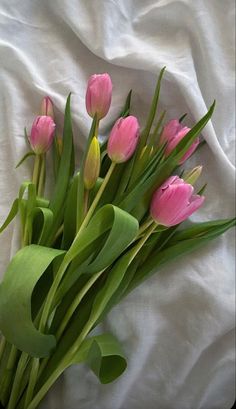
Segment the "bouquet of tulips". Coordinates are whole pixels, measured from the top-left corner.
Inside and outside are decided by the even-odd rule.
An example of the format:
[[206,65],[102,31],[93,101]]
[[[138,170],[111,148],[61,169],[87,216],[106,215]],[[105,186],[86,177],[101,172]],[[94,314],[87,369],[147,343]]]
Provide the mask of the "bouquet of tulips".
[[[30,134],[25,131],[30,148],[18,165],[31,156],[34,160],[32,179],[23,183],[0,232],[4,230],[18,213],[21,226],[21,248],[11,260],[0,286],[0,400],[3,407],[9,409],[35,409],[58,378],[70,365],[86,362],[102,383],[109,383],[122,374],[126,367],[126,360],[118,340],[111,334],[93,331],[109,311],[137,286],[167,263],[192,250],[223,233],[235,224],[235,219],[181,224],[204,204],[204,186],[195,193],[193,187],[201,173],[203,167],[199,166],[191,170],[184,170],[182,164],[204,143],[198,136],[213,114],[214,102],[204,117],[191,129],[183,125],[184,115],[165,124],[165,113],[157,110],[163,69],[159,76],[147,120],[141,132],[137,117],[130,115],[131,95],[130,91],[120,116],[114,124],[106,141],[99,141],[99,124],[109,111],[112,94],[112,83],[108,74],[92,75],[88,82],[86,97],[86,109],[92,120],[91,127],[79,169],[75,169],[75,157],[69,95],[65,109],[63,139],[58,136],[55,123],[53,103],[48,96],[43,99],[41,115],[34,120]],[[52,147],[54,176],[50,197],[45,196],[46,168],[46,153]]]

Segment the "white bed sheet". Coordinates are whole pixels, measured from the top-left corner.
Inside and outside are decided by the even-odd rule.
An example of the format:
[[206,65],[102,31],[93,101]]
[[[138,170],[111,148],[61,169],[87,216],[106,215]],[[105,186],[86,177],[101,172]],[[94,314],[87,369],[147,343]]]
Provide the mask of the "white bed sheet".
[[[213,120],[203,131],[207,144],[192,162],[204,164],[204,175],[202,179],[208,183],[206,205],[191,219],[202,220],[230,217],[234,211],[235,112],[234,99],[234,0],[228,0],[96,0],[51,0],[1,0],[0,7],[0,223],[4,218],[21,182],[30,176],[30,164],[26,163],[17,171],[13,168],[26,149],[23,133],[24,125],[29,127],[38,109],[42,97],[48,93],[55,101],[59,125],[67,94],[71,91],[76,144],[78,150],[83,148],[91,120],[85,111],[84,98],[87,79],[91,73],[110,72],[114,85],[113,104],[108,117],[102,124],[102,133],[117,115],[130,88],[134,90],[133,110],[142,121],[147,111],[157,75],[163,65],[168,66],[161,92],[161,105],[167,109],[169,118],[189,112],[187,123],[191,124],[202,116],[213,100],[218,100]],[[45,409],[230,409],[234,399],[234,287],[234,233],[231,231],[199,250],[164,269],[137,289],[110,313],[102,327],[114,333],[123,344],[128,360],[128,369],[122,377],[111,385],[101,386],[94,375],[83,366],[71,368],[59,382],[44,404]],[[17,228],[12,226],[0,237],[1,268],[1,275],[16,248]]]

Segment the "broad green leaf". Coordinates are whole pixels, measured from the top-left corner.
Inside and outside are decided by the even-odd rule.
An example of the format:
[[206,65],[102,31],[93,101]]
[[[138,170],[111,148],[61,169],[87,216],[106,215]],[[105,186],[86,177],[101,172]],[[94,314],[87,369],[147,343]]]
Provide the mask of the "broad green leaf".
[[0,328],[6,339],[13,344],[19,349],[26,352],[31,356],[42,357],[49,355],[51,351],[55,346],[56,342],[54,336],[40,333],[35,327],[32,321],[31,312],[31,297],[34,287],[49,265],[53,262],[56,257],[64,253],[60,250],[53,249],[35,245],[31,245],[23,248],[14,256],[9,265],[0,286]]
[[38,236],[36,240],[37,244],[44,245],[44,244],[47,240],[49,234],[53,225],[53,223],[54,217],[52,212],[49,208],[39,207],[35,207],[33,213],[33,219],[38,216],[38,223],[40,227],[40,229],[38,233]]
[[0,233],[2,233],[15,217],[17,215],[19,206],[19,198],[15,199],[13,203],[9,213],[6,219],[0,228]]
[[36,201],[36,206],[39,207],[47,208],[49,207],[49,203],[50,203],[48,199],[40,197],[37,196]]
[[72,261],[78,254],[80,252],[97,238],[107,231],[110,231],[104,246],[100,252],[99,255],[92,263],[89,270],[91,273],[96,267],[97,271],[102,269],[111,263],[133,240],[136,236],[138,231],[138,224],[137,220],[121,209],[115,206],[108,204],[99,209],[90,221],[87,227],[78,235],[71,247],[66,256],[68,260]]
[[69,365],[85,362],[91,369],[99,379],[102,384],[106,384],[111,382],[118,378],[122,374],[126,368],[127,364],[122,349],[120,345],[114,336],[110,334],[103,334],[101,335],[95,336],[87,339],[83,342],[77,353],[73,357]]
[[[75,259],[78,265],[85,261],[88,256],[96,250],[96,256],[86,267],[84,272],[91,274],[102,270],[114,262],[119,255],[123,252],[134,239],[138,232],[138,224],[137,220],[127,213],[115,206],[111,205],[105,205],[97,211],[86,228],[82,231],[72,245],[66,256],[68,261]],[[66,275],[58,293],[64,294],[66,290],[72,286],[82,272],[80,269],[76,270],[72,273]],[[104,240],[101,240],[101,244],[99,247],[98,240],[104,237],[105,232],[107,235]]]
[[[124,371],[127,365],[122,349],[115,337],[110,334],[103,334],[86,339],[78,350],[71,359],[64,359],[60,364],[60,369],[55,371],[56,375],[48,384],[48,389],[66,368],[74,364],[87,363],[87,364],[99,379],[102,384],[106,384],[111,382],[118,378]],[[46,370],[46,378],[44,371],[43,375],[36,386],[38,391],[39,390],[43,380],[48,379],[49,377]],[[36,400],[38,397],[38,403],[40,400],[40,396],[36,394]]]

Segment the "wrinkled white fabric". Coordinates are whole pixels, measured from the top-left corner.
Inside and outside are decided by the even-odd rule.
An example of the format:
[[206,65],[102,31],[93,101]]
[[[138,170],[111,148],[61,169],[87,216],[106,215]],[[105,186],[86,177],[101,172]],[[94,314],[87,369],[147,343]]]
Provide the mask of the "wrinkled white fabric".
[[[108,116],[102,123],[102,134],[118,114],[129,89],[134,89],[133,112],[137,114],[142,124],[149,106],[157,75],[163,65],[167,66],[161,93],[161,107],[168,110],[168,118],[177,117],[188,111],[186,123],[191,125],[206,113],[207,108],[216,98],[217,104],[213,120],[202,133],[207,143],[189,164],[201,163],[205,166],[202,181],[208,182],[205,206],[193,216],[192,221],[231,217],[234,211],[234,124],[234,0],[117,0],[69,0],[23,0],[0,0],[0,223],[4,219],[22,181],[30,176],[31,164],[30,159],[16,171],[13,167],[26,151],[23,128],[30,128],[34,116],[38,111],[41,98],[48,93],[53,99],[57,108],[56,114],[60,130],[66,95],[71,91],[76,147],[82,150],[91,121],[85,110],[84,98],[87,79],[91,73],[109,72],[114,83],[113,104]],[[122,343],[128,359],[128,368],[122,377],[111,385],[100,385],[94,375],[84,366],[70,368],[49,395],[43,407],[49,409],[228,409],[233,405],[234,392],[234,233],[231,231],[192,254],[171,264],[139,287],[109,314],[102,327],[116,335]],[[0,237],[0,269],[2,274],[16,248],[17,227],[12,225]]]

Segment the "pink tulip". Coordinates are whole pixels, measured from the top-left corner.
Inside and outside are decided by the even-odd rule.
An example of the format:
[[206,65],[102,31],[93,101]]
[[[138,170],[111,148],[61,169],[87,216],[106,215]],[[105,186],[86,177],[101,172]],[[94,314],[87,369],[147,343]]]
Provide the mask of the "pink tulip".
[[54,119],[54,112],[53,103],[50,97],[48,96],[47,96],[43,98],[41,106],[41,115],[45,116],[49,116],[53,118],[51,119]]
[[89,115],[93,118],[97,113],[97,118],[100,119],[106,116],[109,110],[111,104],[112,92],[112,82],[109,74],[105,73],[103,74],[95,74],[90,77],[88,82],[86,94],[86,108]]
[[[161,135],[160,142],[161,144],[167,142],[166,150],[165,151],[165,155],[168,156],[174,149],[178,144],[190,130],[191,129],[187,127],[182,125],[181,124],[177,119],[173,119],[166,124]],[[190,147],[181,159],[179,163],[180,164],[184,163],[193,153],[197,147],[200,141],[198,137]]]
[[36,154],[41,154],[46,152],[50,147],[53,141],[54,133],[56,125],[55,124],[53,120],[50,116],[37,116],[34,121],[32,125],[30,137],[29,138],[31,146],[33,150]]
[[150,213],[152,218],[159,224],[170,227],[178,224],[182,222],[186,219],[199,208],[200,208],[206,198],[204,196],[194,195],[194,190],[193,186],[187,183],[182,179],[177,176],[172,176],[164,182],[162,186],[158,188],[154,194],[151,202]]
[[133,154],[135,150],[138,143],[139,137],[139,124],[137,118],[133,116],[129,116],[125,118],[119,118],[114,125],[111,131],[108,141],[107,149],[109,158],[115,163],[121,163],[127,161]]

